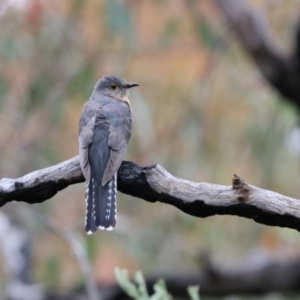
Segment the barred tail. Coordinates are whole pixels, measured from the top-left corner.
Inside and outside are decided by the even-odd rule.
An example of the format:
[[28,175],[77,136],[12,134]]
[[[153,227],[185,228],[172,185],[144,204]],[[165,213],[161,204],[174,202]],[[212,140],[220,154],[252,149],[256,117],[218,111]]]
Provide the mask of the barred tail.
[[87,234],[91,234],[95,232],[97,229],[94,218],[94,212],[93,193],[93,189],[92,180],[90,180],[86,185],[86,192],[85,196],[86,206],[85,228]]
[[116,199],[117,191],[117,173],[112,178],[107,184],[103,186],[99,183],[93,185],[93,189],[95,190],[94,204],[94,211],[93,211],[95,219],[95,223],[98,228],[102,230],[113,230],[116,224],[117,214],[117,197]]

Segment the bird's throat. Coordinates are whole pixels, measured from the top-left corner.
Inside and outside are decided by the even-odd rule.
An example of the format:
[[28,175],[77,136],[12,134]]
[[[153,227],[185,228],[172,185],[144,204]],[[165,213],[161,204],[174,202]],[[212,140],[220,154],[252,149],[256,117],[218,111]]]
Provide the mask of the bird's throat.
[[132,112],[132,109],[128,96],[114,96],[115,99],[125,102],[129,107]]

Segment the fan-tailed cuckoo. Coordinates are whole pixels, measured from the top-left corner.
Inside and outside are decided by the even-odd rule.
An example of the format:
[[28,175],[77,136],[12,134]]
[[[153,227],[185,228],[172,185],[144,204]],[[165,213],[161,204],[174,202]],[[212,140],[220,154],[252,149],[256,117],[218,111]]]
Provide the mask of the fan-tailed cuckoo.
[[131,115],[131,108],[129,100],[129,89],[139,85],[136,83],[129,83],[120,77],[116,76],[105,76],[98,81],[90,98],[83,107],[82,113],[79,122],[79,156],[81,168],[87,183],[86,194],[86,213],[85,228],[87,233],[92,234],[98,229],[112,230],[115,226],[117,217],[117,206],[116,202],[117,186],[117,172],[121,164],[127,148],[127,145],[131,135],[132,120]]

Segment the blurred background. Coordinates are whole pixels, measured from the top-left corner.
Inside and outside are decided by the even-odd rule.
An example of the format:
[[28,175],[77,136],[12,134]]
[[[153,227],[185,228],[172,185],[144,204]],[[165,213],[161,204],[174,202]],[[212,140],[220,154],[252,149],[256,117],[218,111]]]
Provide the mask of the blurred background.
[[[125,159],[144,166],[159,163],[174,175],[188,180],[230,185],[233,174],[237,173],[249,183],[296,198],[300,197],[298,181],[300,169],[297,107],[285,101],[265,80],[252,60],[226,26],[220,13],[211,1],[172,0],[108,0],[104,1],[56,0],[1,0],[0,8],[0,177],[19,177],[34,170],[51,166],[78,154],[78,121],[83,104],[87,101],[98,78],[104,75],[115,74],[139,83],[140,87],[131,91],[130,97],[133,109],[133,133]],[[1,212],[26,233],[31,261],[32,282],[42,284],[45,289],[64,293],[82,284],[86,279],[65,232],[81,242],[87,254],[92,277],[96,283],[114,283],[114,267],[127,268],[131,273],[139,269],[146,275],[157,273],[194,272],[199,269],[199,255],[205,251],[216,264],[231,265],[240,261],[250,254],[259,252],[283,260],[300,256],[300,237],[297,231],[260,225],[250,220],[229,216],[217,216],[201,219],[189,216],[171,206],[158,203],[153,204],[121,194],[118,195],[118,223],[114,232],[100,232],[88,237],[84,232],[85,203],[84,198],[85,184],[77,184],[62,191],[50,200],[40,204],[12,203],[1,208]],[[299,1],[252,0],[250,4],[265,14],[278,40],[287,53],[292,47],[299,15]],[[4,254],[0,261],[0,292],[2,296],[8,281],[7,262]],[[3,237],[2,249],[7,241]]]

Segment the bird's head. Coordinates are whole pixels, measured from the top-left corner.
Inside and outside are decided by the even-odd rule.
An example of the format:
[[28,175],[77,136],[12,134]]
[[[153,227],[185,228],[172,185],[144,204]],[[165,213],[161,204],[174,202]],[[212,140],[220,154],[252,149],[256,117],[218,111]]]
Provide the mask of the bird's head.
[[128,100],[129,93],[129,89],[136,86],[139,86],[139,84],[132,82],[128,82],[126,81],[122,78],[118,76],[104,76],[96,83],[95,88],[95,92],[99,93],[99,92],[104,95],[123,101],[129,104],[129,98]]

